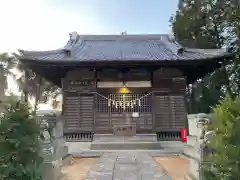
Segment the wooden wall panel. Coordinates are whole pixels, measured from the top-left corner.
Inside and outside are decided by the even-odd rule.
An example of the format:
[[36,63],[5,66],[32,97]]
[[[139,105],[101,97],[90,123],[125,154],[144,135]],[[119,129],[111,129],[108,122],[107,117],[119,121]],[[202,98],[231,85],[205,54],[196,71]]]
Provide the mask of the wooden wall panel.
[[77,95],[77,93],[65,93],[63,94],[64,102],[63,114],[64,118],[64,133],[68,133],[79,132],[80,124],[80,115],[79,106],[80,104],[79,99]]
[[172,78],[172,89],[173,91],[186,92],[186,79],[183,77],[178,77],[176,78]]
[[79,69],[77,70],[73,70],[68,72],[66,76],[63,80],[63,84],[62,82],[63,87],[63,91],[72,91],[87,92],[91,92],[96,91],[96,86],[95,71],[92,71],[88,69]]
[[158,95],[154,98],[155,116],[155,127],[156,131],[160,130],[169,129],[171,126],[170,118],[169,101],[169,96]]
[[120,70],[114,69],[101,69],[103,70],[98,70],[97,73],[97,80],[100,81],[120,81],[122,78],[122,74]]
[[80,113],[80,126],[81,130],[88,131],[88,132],[92,132],[94,129],[94,98],[93,94],[88,94],[90,95],[84,94],[79,96],[80,106],[79,105]]
[[167,131],[165,132],[177,130],[175,131],[180,131],[180,129],[184,127],[186,128],[186,120],[187,116],[185,111],[185,107],[184,96],[182,95],[156,95],[154,99],[155,113],[155,124],[156,130],[157,132],[162,131]]
[[125,81],[147,81],[151,80],[151,75],[150,71],[148,71],[144,69],[130,69],[130,70],[125,73],[124,73],[123,77]]
[[77,93],[73,93],[67,92],[69,93],[64,93],[64,102],[65,102],[63,111],[64,119],[64,133],[68,133],[92,132],[94,129],[94,96],[90,94],[91,95],[88,95],[84,94],[80,95]]
[[184,96],[180,95],[174,95],[169,96],[169,107],[171,111],[170,118],[171,116],[171,127],[181,128],[185,127],[186,123],[186,118],[187,118],[185,110],[185,105]]

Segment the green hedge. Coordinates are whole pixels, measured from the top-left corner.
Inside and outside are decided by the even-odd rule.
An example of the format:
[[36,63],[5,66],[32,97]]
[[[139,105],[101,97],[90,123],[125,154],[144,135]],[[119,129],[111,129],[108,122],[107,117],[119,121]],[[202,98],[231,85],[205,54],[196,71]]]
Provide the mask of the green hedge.
[[0,130],[0,180],[38,180],[42,179],[41,173],[38,168],[43,161],[43,159],[40,155],[41,148],[40,147],[40,138],[41,130],[40,126],[36,121],[34,117],[29,113],[29,109],[27,105],[22,103],[10,102],[7,107],[3,117],[1,117]]

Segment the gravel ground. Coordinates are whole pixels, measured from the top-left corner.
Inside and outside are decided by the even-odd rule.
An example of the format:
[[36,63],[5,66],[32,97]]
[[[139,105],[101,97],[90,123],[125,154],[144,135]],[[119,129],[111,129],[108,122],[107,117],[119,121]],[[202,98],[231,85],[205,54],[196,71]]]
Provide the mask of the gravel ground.
[[96,162],[97,158],[73,158],[70,166],[63,167],[62,172],[65,177],[64,178],[64,179],[69,180],[84,180],[85,177],[87,173]]
[[181,157],[175,156],[177,157],[154,157],[153,159],[156,161],[159,168],[164,170],[172,179],[173,180],[185,180],[187,175],[187,173],[189,169],[189,163],[187,159]]

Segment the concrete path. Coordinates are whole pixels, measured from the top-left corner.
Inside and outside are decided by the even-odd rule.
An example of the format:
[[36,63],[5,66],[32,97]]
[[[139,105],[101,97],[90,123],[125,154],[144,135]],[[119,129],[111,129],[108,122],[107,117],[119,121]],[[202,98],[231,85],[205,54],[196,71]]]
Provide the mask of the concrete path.
[[169,177],[162,171],[158,168],[156,162],[148,155],[144,153],[133,153],[122,152],[119,152],[115,153],[107,153],[103,154],[96,164],[88,173],[86,176],[85,180],[173,180]]

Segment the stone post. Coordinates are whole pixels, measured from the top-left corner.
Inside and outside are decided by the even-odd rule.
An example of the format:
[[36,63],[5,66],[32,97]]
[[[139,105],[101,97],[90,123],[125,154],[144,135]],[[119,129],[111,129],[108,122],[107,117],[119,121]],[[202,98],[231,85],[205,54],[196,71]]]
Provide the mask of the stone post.
[[52,139],[53,139],[52,143],[54,148],[55,158],[59,159],[59,160],[66,156],[68,153],[68,149],[66,145],[65,144],[65,139],[63,135],[63,120],[61,116],[57,116],[56,119],[56,124],[52,131]]
[[208,115],[203,113],[198,113],[200,114],[194,114],[188,115],[188,116],[190,135],[188,139],[188,144],[190,147],[191,148],[187,148],[184,152],[189,158],[190,168],[188,173],[196,179],[201,179],[202,175],[201,167],[203,162],[203,148],[205,140],[204,140],[207,130],[207,125],[209,124],[209,120]]
[[[44,139],[42,142],[42,155],[44,159],[44,161],[41,167],[42,171],[44,174],[44,180],[58,180],[60,179],[62,175],[61,170],[63,157],[67,155],[67,149],[65,146],[65,142],[63,136],[63,128],[61,120],[61,118],[53,117],[46,117],[42,116],[40,121],[43,128],[44,127],[45,127],[43,133]],[[50,131],[51,133],[48,132]]]

